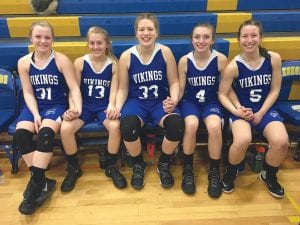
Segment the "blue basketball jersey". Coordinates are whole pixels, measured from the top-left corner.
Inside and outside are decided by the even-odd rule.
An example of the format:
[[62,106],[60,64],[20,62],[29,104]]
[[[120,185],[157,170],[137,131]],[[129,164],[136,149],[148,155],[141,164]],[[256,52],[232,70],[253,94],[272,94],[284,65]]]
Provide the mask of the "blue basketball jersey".
[[258,67],[254,69],[249,66],[243,59],[240,55],[234,57],[238,67],[238,76],[234,83],[234,87],[237,95],[241,104],[246,107],[250,107],[255,112],[259,110],[263,104],[270,90],[271,83],[272,77],[272,70],[271,59],[263,58],[261,63]]
[[93,67],[88,54],[85,54],[84,59],[83,68],[81,78],[81,91],[84,105],[88,105],[94,109],[101,108],[108,105],[109,101],[109,97],[111,84],[112,74],[112,65],[113,65],[112,61],[109,57],[100,71],[96,71]]
[[58,104],[63,105],[67,105],[68,103],[67,95],[68,91],[64,76],[58,69],[55,60],[55,55],[53,50],[49,58],[48,62],[43,68],[39,68],[31,59],[29,71],[29,75],[30,79],[38,105],[53,105]]
[[160,49],[160,44],[156,44],[155,49],[148,63],[143,63],[139,55],[137,49],[137,45],[130,48],[131,54],[130,64],[128,73],[129,75],[129,89],[128,98],[136,98],[144,100],[161,100],[165,99],[168,95],[168,84],[166,70],[166,63],[163,57],[161,47]]
[[194,56],[193,52],[187,53],[187,68],[186,81],[185,92],[182,100],[187,100],[196,104],[196,103],[201,105],[207,103],[218,103],[217,93],[219,85],[219,78],[220,74],[218,68],[218,59],[217,54],[215,50],[213,50],[208,61],[205,66],[201,68],[197,65]]

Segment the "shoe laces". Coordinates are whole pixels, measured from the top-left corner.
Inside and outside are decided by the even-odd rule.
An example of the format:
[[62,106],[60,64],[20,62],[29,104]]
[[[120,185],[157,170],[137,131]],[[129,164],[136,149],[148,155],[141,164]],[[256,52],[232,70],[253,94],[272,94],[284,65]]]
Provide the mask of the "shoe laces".
[[210,186],[217,187],[215,186],[219,186],[220,180],[219,172],[218,172],[217,168],[212,168],[209,172],[209,182]]
[[140,164],[135,164],[133,167],[133,179],[142,179],[144,174],[144,166]]
[[188,165],[189,166],[185,166],[183,170],[183,180],[185,184],[194,184],[194,178],[193,169],[192,167]]
[[113,179],[118,180],[118,181],[123,179],[122,175],[121,174],[117,168],[113,167],[108,170],[110,170],[110,174]]
[[171,176],[170,175],[170,164],[166,162],[159,162],[158,168],[159,170],[159,174],[160,174],[162,178],[167,177]]

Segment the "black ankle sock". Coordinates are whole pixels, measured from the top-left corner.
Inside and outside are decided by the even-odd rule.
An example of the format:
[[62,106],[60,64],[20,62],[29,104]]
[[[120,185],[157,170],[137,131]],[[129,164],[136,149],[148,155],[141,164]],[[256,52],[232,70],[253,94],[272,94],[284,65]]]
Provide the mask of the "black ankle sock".
[[159,162],[162,162],[170,164],[170,159],[171,155],[167,154],[163,152],[162,151],[160,158],[159,157]]
[[35,184],[39,184],[43,185],[45,181],[45,171],[47,170],[33,166],[32,167],[32,177],[31,177]]
[[137,164],[141,164],[145,161],[143,159],[143,155],[141,152],[140,154],[134,157],[131,156],[133,164],[133,165]]
[[78,154],[77,152],[71,155],[67,155],[67,160],[68,164],[73,166],[73,167],[77,168],[79,167]]
[[233,181],[236,177],[239,166],[239,164],[233,165],[229,163],[228,164],[226,170],[226,171],[223,178],[224,182]]
[[115,166],[117,162],[118,156],[117,152],[116,154],[109,153],[108,151],[107,156],[107,164],[108,168],[110,166]]
[[272,179],[276,178],[276,175],[278,171],[278,167],[275,167],[270,165],[265,161],[264,160],[263,167],[266,172],[266,179]]
[[190,165],[188,166],[193,166],[193,154],[186,155],[188,154],[183,153],[183,165],[185,166]]
[[210,158],[210,169],[211,169],[215,168],[219,170],[220,166],[220,159],[214,159]]

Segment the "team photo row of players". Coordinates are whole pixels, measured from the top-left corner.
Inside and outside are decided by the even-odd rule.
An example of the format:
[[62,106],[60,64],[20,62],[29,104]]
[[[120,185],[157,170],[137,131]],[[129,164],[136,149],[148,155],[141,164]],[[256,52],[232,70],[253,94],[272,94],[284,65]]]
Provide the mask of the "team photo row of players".
[[[20,214],[30,215],[49,198],[57,182],[44,175],[53,154],[52,150],[55,134],[60,133],[67,160],[67,173],[60,187],[62,192],[69,192],[73,190],[77,180],[83,173],[78,160],[77,146],[75,133],[87,123],[95,119],[108,130],[108,135],[106,176],[110,178],[116,188],[122,189],[127,187],[126,179],[119,170],[117,164],[119,147],[122,140],[132,159],[132,173],[129,185],[138,190],[143,189],[146,164],[144,160],[140,135],[142,127],[147,124],[164,128],[165,134],[161,146],[161,153],[157,165],[157,170],[162,187],[169,188],[173,186],[174,180],[170,168],[171,156],[181,141],[183,146],[182,191],[189,195],[195,194],[196,190],[193,163],[193,159],[196,143],[196,135],[200,120],[204,123],[208,132],[209,169],[208,174],[208,195],[213,198],[219,198],[223,192],[228,193],[234,191],[234,183],[240,164],[245,156],[247,148],[251,141],[251,131],[253,127],[266,138],[270,147],[266,155],[260,179],[264,182],[269,192],[274,196],[280,198],[284,197],[284,190],[277,180],[276,174],[288,150],[288,135],[281,117],[273,107],[278,97],[281,84],[281,58],[277,53],[269,51],[261,47],[262,37],[262,26],[258,21],[248,20],[242,23],[238,31],[238,39],[241,52],[229,62],[226,56],[213,48],[215,37],[215,29],[210,23],[198,23],[191,32],[192,51],[181,57],[177,63],[170,48],[158,42],[159,32],[159,23],[154,14],[144,13],[136,17],[134,27],[137,44],[124,51],[118,60],[113,54],[111,40],[105,29],[95,26],[89,29],[87,35],[88,53],[76,59],[73,64],[66,56],[52,49],[54,34],[52,26],[47,21],[37,21],[32,24],[29,31],[29,37],[35,50],[19,59],[18,68],[26,104],[19,116],[14,139],[14,143],[25,162],[31,174],[30,178],[23,194],[23,199],[19,207]],[[227,166],[223,178],[220,173],[220,165],[222,142],[222,133],[223,107],[228,111],[233,137],[233,142],[229,149]],[[37,134],[37,142],[33,141],[33,134]]]

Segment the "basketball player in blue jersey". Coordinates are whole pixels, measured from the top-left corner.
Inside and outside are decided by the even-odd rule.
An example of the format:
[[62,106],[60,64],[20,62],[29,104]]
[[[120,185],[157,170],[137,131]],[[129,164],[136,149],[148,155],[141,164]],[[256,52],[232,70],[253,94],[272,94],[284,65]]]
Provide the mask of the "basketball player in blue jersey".
[[227,59],[225,55],[211,48],[215,40],[215,28],[210,24],[198,24],[193,29],[191,38],[194,50],[181,58],[178,65],[180,89],[180,98],[182,98],[179,108],[185,121],[185,131],[183,139],[183,156],[184,161],[182,179],[182,190],[187,194],[194,194],[196,190],[195,185],[193,169],[193,155],[195,150],[196,136],[199,125],[199,120],[203,120],[208,132],[208,148],[210,160],[210,167],[208,175],[208,195],[214,198],[218,198],[222,194],[220,179],[220,163],[222,144],[222,110],[218,100],[217,92],[219,85],[219,79],[220,73],[224,68],[227,63]]
[[[67,110],[72,118],[80,116],[81,112],[81,95],[79,87],[76,81],[74,68],[70,60],[64,55],[53,50],[52,47],[54,36],[53,28],[48,22],[42,21],[37,21],[31,25],[29,33],[30,39],[34,47],[34,51],[20,58],[18,62],[18,70],[23,90],[26,105],[19,115],[14,138],[14,144],[17,150],[21,153],[23,158],[30,170],[31,176],[24,193],[24,198],[19,207],[19,211],[23,214],[29,215],[48,198],[54,189],[56,181],[45,177],[45,172],[52,157],[52,149],[55,136],[59,131],[63,113]],[[73,105],[68,110],[68,91],[73,101]],[[36,145],[33,139],[33,134],[37,134],[37,140]]]
[[107,31],[99,27],[92,27],[88,30],[87,37],[87,42],[89,53],[76,59],[74,63],[77,80],[80,85],[83,101],[82,115],[78,118],[73,120],[68,120],[67,114],[62,124],[61,131],[62,142],[67,156],[67,169],[68,173],[61,186],[61,192],[69,192],[75,187],[76,181],[82,174],[77,155],[77,146],[75,134],[83,125],[96,119],[99,124],[105,126],[109,133],[108,142],[108,159],[105,174],[113,179],[113,184],[118,188],[124,188],[128,185],[125,179],[118,169],[116,165],[121,138],[120,131],[119,113],[115,109],[115,102],[118,83],[117,72],[117,60],[112,52],[112,46]]
[[116,108],[121,111],[121,132],[126,147],[133,161],[133,174],[131,178],[131,185],[136,189],[141,189],[144,185],[144,177],[145,163],[143,159],[143,155],[140,137],[141,128],[147,123],[154,125],[158,125],[166,129],[166,133],[162,143],[162,153],[159,159],[157,171],[159,173],[161,185],[166,188],[173,186],[174,181],[170,169],[170,157],[176,148],[183,135],[184,129],[184,123],[180,116],[176,107],[179,95],[179,84],[175,58],[169,48],[156,42],[159,34],[159,25],[157,19],[153,14],[145,13],[140,15],[136,18],[135,25],[135,29],[136,37],[139,43],[122,53],[119,62],[119,88],[118,90]]
[[[232,60],[225,69],[221,81],[219,91],[219,100],[231,114],[230,118],[233,137],[233,142],[229,149],[228,158],[229,163],[223,178],[222,185],[222,190],[226,193],[231,193],[234,189],[234,183],[237,173],[239,164],[241,163],[245,156],[247,148],[252,139],[251,132],[251,128],[253,127],[266,138],[270,146],[267,152],[260,178],[266,185],[270,193],[277,198],[282,198],[284,195],[284,190],[277,180],[277,172],[288,151],[288,135],[286,129],[278,112],[274,110],[273,106],[277,99],[281,88],[281,57],[275,52],[268,51],[260,46],[262,39],[262,27],[260,22],[252,20],[248,20],[241,24],[238,34],[238,40],[242,52]],[[236,99],[229,98],[229,94],[232,83],[236,94]]]

